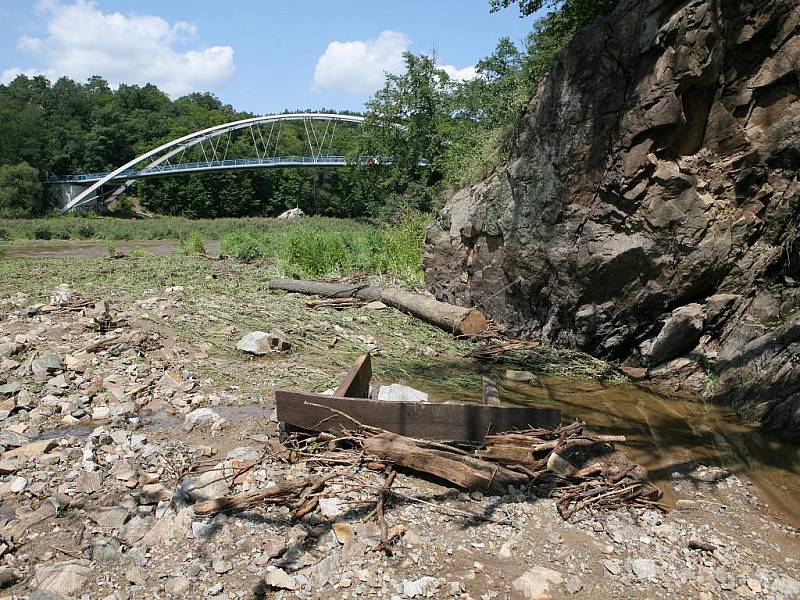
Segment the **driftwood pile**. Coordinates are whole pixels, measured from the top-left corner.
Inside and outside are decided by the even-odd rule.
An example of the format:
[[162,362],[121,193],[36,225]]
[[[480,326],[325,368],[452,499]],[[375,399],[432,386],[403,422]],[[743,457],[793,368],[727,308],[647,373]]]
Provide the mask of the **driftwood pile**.
[[660,507],[661,490],[646,481],[646,472],[639,466],[631,463],[623,453],[614,449],[613,442],[625,440],[622,436],[590,436],[579,422],[553,429],[536,429],[488,436],[480,447],[465,445],[458,446],[412,438],[354,422],[353,430],[337,434],[325,432],[310,436],[294,433],[282,443],[271,441],[265,455],[287,463],[303,462],[308,466],[327,467],[327,474],[289,479],[265,489],[207,501],[194,505],[194,512],[199,515],[209,515],[219,512],[249,509],[264,504],[280,504],[290,507],[293,517],[300,518],[316,509],[319,499],[336,493],[326,491],[326,484],[333,481],[364,488],[363,480],[357,477],[365,469],[385,473],[383,486],[372,486],[376,496],[371,516],[376,516],[384,534],[378,548],[387,549],[392,537],[382,516],[393,495],[408,499],[414,499],[391,489],[398,469],[443,480],[459,488],[499,495],[508,493],[510,486],[530,489],[536,496],[555,498],[559,512],[567,520],[577,513],[628,506]]

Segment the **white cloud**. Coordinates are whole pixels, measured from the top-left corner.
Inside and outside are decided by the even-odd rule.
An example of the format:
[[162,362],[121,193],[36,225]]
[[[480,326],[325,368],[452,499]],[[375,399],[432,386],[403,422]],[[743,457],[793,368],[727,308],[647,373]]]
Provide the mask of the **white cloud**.
[[386,73],[397,73],[402,71],[404,64],[402,54],[408,50],[410,43],[409,37],[403,33],[385,30],[374,40],[361,41],[331,42],[318,60],[314,75],[314,90],[332,90],[353,93],[362,93],[377,90],[383,83]]
[[478,74],[475,66],[469,66],[459,69],[452,65],[437,65],[439,69],[445,71],[452,81],[463,82],[475,78]]
[[229,46],[215,46],[185,51],[176,50],[173,46],[190,40],[198,31],[194,24],[181,21],[171,24],[161,17],[153,16],[102,12],[93,0],[76,0],[68,5],[56,0],[43,0],[37,7],[47,18],[46,35],[41,38],[23,36],[18,41],[18,48],[42,56],[42,67],[25,69],[14,67],[3,71],[2,81],[17,73],[42,73],[51,78],[67,76],[81,81],[93,75],[101,75],[114,86],[123,83],[139,84],[154,83],[173,96],[216,87],[231,79],[235,69],[233,48]]

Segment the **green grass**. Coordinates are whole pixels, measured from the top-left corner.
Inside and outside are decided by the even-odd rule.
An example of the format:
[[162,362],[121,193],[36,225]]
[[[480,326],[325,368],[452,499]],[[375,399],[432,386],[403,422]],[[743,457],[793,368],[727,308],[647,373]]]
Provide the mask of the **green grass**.
[[233,232],[240,231],[262,232],[276,224],[275,219],[259,218],[234,218],[194,220],[180,217],[161,217],[142,219],[123,218],[96,216],[82,216],[67,215],[46,218],[30,219],[0,219],[0,239],[5,241],[16,240],[154,240],[166,239],[177,240],[187,239],[192,233],[197,232],[205,239],[219,239]]
[[261,232],[240,231],[232,233],[222,238],[222,253],[246,263],[260,258],[272,262],[281,274],[290,277],[320,278],[337,277],[352,273],[365,273],[396,276],[411,283],[420,283],[423,279],[421,264],[421,249],[427,219],[422,215],[410,215],[394,226],[376,226],[340,220],[314,218],[295,221]]

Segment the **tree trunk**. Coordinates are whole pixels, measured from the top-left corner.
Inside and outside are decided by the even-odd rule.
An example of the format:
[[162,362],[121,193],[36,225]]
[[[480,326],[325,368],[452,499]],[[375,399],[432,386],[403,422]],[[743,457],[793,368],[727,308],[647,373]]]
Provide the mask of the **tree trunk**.
[[268,284],[270,288],[306,294],[314,294],[331,298],[355,297],[366,301],[381,300],[386,304],[423,320],[455,335],[477,335],[486,329],[488,325],[485,316],[477,309],[460,307],[438,301],[430,297],[397,289],[286,279],[275,279]]

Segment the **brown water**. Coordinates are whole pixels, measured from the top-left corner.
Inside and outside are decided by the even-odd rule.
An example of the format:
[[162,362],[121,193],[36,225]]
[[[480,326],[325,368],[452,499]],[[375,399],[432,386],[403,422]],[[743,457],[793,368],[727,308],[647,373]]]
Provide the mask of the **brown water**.
[[[10,258],[40,259],[45,258],[83,258],[102,257],[108,255],[108,241],[92,240],[90,241],[40,241],[22,242],[0,245],[5,257]],[[141,249],[151,254],[158,255],[166,255],[175,251],[178,246],[178,242],[173,240],[146,240],[144,241],[111,241],[115,251],[130,254],[133,249]],[[219,241],[210,240],[203,243],[208,252],[215,253],[219,251]]]
[[[699,464],[722,467],[754,484],[772,511],[794,526],[800,526],[800,446],[776,438],[740,421],[731,410],[698,398],[664,395],[634,384],[617,385],[588,380],[543,376],[530,385],[504,380],[504,368],[474,364],[435,365],[411,372],[400,382],[428,392],[433,401],[463,400],[479,401],[481,397],[481,374],[490,375],[497,384],[501,400],[509,403],[547,405],[561,407],[564,422],[582,420],[593,432],[625,435],[627,441],[619,445],[632,459],[647,468],[652,479],[664,490],[666,503],[672,500],[670,481],[674,472],[686,473]],[[454,390],[453,375],[459,383]]]

